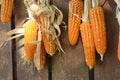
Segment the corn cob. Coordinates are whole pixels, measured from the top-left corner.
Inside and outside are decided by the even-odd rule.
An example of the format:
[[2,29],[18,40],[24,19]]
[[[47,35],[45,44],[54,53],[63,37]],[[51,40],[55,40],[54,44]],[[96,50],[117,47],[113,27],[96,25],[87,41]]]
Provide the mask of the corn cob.
[[96,62],[96,61],[95,46],[93,36],[92,31],[91,27],[92,28],[90,23],[89,20],[89,16],[88,18],[90,7],[91,9],[91,4],[90,0],[85,0],[84,3],[84,9],[82,17],[82,22],[83,22],[80,26],[81,37],[82,39],[84,51],[85,61],[86,59],[86,64],[88,65],[89,69],[92,69],[94,66]]
[[13,4],[14,0],[2,0],[1,9],[1,21],[4,22],[9,22],[11,18],[13,6],[14,2]]
[[92,33],[91,26],[89,22],[83,22],[80,26],[81,36],[83,44],[85,57],[87,65],[88,65],[90,69],[94,66],[96,61],[95,60],[95,47]]
[[68,23],[68,35],[69,41],[71,45],[75,45],[77,43],[79,35],[79,28],[81,21],[79,20],[81,20],[83,5],[83,1],[81,0],[71,0],[69,4],[69,12],[68,16],[69,14]]
[[36,21],[32,19],[30,20],[29,20],[23,25],[24,27],[24,44],[26,56],[27,61],[28,60],[33,60],[34,58],[34,54],[36,51],[36,47],[37,45],[32,43],[32,41],[36,41],[37,39],[38,34],[37,31],[38,33],[37,27],[38,29],[38,25]]
[[53,41],[53,38],[51,34],[48,34],[48,37],[47,34],[46,30],[45,32],[46,28],[44,21],[44,18],[41,14],[40,16],[40,20],[41,28],[42,36],[45,48],[46,52],[50,55],[53,56],[55,54],[56,50],[56,43],[54,39]]
[[92,27],[92,31],[94,36],[95,46],[97,51],[100,55],[101,56],[101,60],[103,60],[103,56],[106,51],[106,28],[105,24],[104,15],[103,8],[101,7],[95,6],[97,7],[95,7],[91,9],[90,10],[90,19]]

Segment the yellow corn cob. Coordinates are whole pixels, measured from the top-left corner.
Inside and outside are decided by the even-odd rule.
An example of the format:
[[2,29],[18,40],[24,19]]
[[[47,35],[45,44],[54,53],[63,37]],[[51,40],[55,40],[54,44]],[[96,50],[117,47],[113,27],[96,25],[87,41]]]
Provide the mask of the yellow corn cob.
[[36,51],[36,47],[37,45],[32,43],[32,41],[36,41],[38,36],[38,29],[37,31],[38,26],[37,22],[35,20],[31,19],[32,20],[28,20],[24,25],[24,44],[26,56],[27,61],[28,60],[33,60],[34,56],[34,54]]
[[2,0],[1,9],[1,21],[4,22],[9,22],[11,18],[12,13],[13,5],[14,0]]
[[95,46],[97,51],[100,55],[101,56],[101,60],[103,60],[103,56],[106,51],[106,28],[105,24],[104,15],[103,8],[101,7],[95,7],[91,9],[90,12],[90,19],[92,27],[92,31],[94,36]]
[[56,50],[56,43],[54,39],[53,41],[53,38],[51,34],[50,33],[48,38],[47,39],[47,34],[45,30],[46,27],[45,26],[44,19],[42,15],[40,15],[40,22],[41,26],[42,36],[45,48],[46,51],[49,55],[53,56],[55,54]]
[[80,22],[81,19],[83,7],[83,1],[81,0],[71,0],[69,4],[69,12],[68,16],[69,14],[68,23],[68,35],[69,41],[71,45],[75,45],[77,43],[79,35],[79,28],[81,21]]
[[96,60],[95,61],[96,57],[95,52],[95,47],[92,33],[91,26],[89,22],[83,22],[80,26],[81,35],[84,49],[85,58],[86,62],[90,69],[92,69],[94,67]]

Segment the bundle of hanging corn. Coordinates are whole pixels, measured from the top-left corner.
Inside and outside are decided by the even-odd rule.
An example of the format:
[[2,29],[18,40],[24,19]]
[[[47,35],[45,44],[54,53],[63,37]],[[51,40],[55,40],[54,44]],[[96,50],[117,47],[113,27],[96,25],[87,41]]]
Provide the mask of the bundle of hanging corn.
[[8,38],[1,46],[10,40],[11,40],[18,37],[23,36],[24,36],[24,42],[25,54],[23,55],[25,60],[25,61],[29,62],[33,61],[35,65],[38,70],[39,70],[43,69],[46,63],[46,51],[49,55],[53,56],[56,52],[57,50],[64,53],[64,52],[61,46],[59,39],[60,33],[61,35],[60,25],[63,21],[63,15],[61,11],[54,5],[50,5],[49,0],[24,0],[25,5],[27,9],[29,18],[28,18],[27,22],[24,23],[22,28],[17,28],[12,30],[7,33],[7,35],[11,36],[11,35],[15,34],[15,36],[9,37]]
[[81,37],[82,39],[84,51],[85,60],[87,65],[88,65],[89,69],[92,69],[94,66],[96,62],[96,58],[95,47],[93,36],[92,31],[92,27],[89,20],[89,11],[91,7],[91,3],[90,0],[84,0],[84,9],[82,17],[82,24],[80,26]]
[[80,26],[80,31],[83,44],[84,52],[85,59],[86,63],[89,68],[90,69],[91,69],[95,66],[96,62],[96,51],[100,54],[102,62],[103,60],[103,56],[106,50],[106,29],[104,15],[103,8],[99,6],[98,7],[98,2],[100,1],[96,0],[84,0],[84,9],[82,17],[82,22]]

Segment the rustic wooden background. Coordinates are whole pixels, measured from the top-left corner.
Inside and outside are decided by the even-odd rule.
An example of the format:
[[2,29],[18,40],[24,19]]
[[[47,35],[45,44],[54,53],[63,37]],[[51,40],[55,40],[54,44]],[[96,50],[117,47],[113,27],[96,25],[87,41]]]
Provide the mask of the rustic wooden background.
[[[105,14],[106,25],[107,29],[107,50],[103,62],[100,61],[100,57],[101,56],[97,55],[97,63],[93,70],[89,71],[88,67],[86,66],[84,58],[82,42],[81,41],[81,37],[79,37],[79,41],[77,45],[73,47],[71,46],[70,45],[68,41],[67,33],[68,32],[63,29],[62,28],[62,33],[60,39],[62,46],[66,53],[67,54],[65,54],[61,56],[57,53],[52,57],[51,58],[48,54],[47,57],[47,64],[45,68],[40,72],[37,71],[32,65],[28,64],[23,64],[24,61],[20,58],[20,55],[24,53],[24,47],[20,44],[23,42],[23,38],[18,38],[7,43],[8,44],[1,48],[0,49],[0,80],[120,80],[120,63],[117,58],[117,54],[118,34],[118,25],[117,21],[115,17],[115,11],[116,5],[114,2],[114,0],[107,0],[105,4],[103,6]],[[0,43],[6,39],[6,32],[16,27],[20,27],[21,23],[24,21],[27,16],[27,12],[22,0],[15,0],[15,2],[12,19],[11,20],[9,23],[1,23],[0,21]],[[69,0],[51,0],[51,3],[55,4],[55,5],[63,11],[64,16],[64,20],[67,24],[68,16],[68,6]],[[104,4],[102,3],[106,0],[100,0],[100,4]]]

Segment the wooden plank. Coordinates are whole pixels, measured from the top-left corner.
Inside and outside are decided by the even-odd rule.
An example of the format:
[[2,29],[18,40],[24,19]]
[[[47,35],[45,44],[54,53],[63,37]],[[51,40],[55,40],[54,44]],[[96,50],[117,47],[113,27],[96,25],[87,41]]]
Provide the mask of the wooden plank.
[[[17,57],[17,80],[48,80],[48,69],[46,65],[45,69],[43,69],[40,73],[34,69],[34,68],[33,64],[24,64],[24,61],[21,57],[20,59],[20,54],[21,56],[24,52],[24,46],[20,44],[24,43],[23,42],[23,37],[20,38],[16,40],[17,44],[16,42],[17,50],[17,54],[19,54],[15,57]],[[23,2],[25,0],[16,0],[15,5],[15,21],[16,27],[22,27],[21,24],[24,20],[26,17],[27,19],[27,12]]]
[[[13,73],[12,64],[13,66],[12,61],[12,53],[11,42],[8,42],[4,47],[3,45],[1,49],[0,47],[0,80],[13,80]],[[9,21],[9,23],[4,23],[0,22],[0,35],[1,33],[0,40],[0,44],[3,44],[1,43],[7,39],[6,32],[10,30],[11,29],[11,25]]]
[[[72,47],[73,46],[70,46],[67,35],[68,34],[66,29],[66,31],[63,29],[62,28],[62,33],[60,38],[61,44],[65,52],[66,53],[62,55],[62,58],[59,53],[56,53],[52,58],[52,80],[89,80],[88,68],[87,67],[84,60],[83,48],[82,43],[80,38],[79,41],[77,45]],[[67,24],[68,20],[68,4],[70,0],[51,0],[52,3],[55,4],[58,8],[62,10],[64,16],[64,20]]]
[[[118,25],[117,21],[115,17],[115,7],[116,9],[115,4],[113,1],[114,0],[107,0],[108,2],[103,6],[105,13],[106,24],[107,30],[107,52],[105,53],[104,60],[103,62],[100,62],[100,60],[97,61],[97,65],[95,67],[95,73],[94,71],[95,75],[95,80],[120,80],[120,75],[119,77],[120,71],[120,64],[117,57],[117,52],[118,36]],[[109,1],[110,5],[108,3]],[[99,59],[99,57],[97,58]]]

